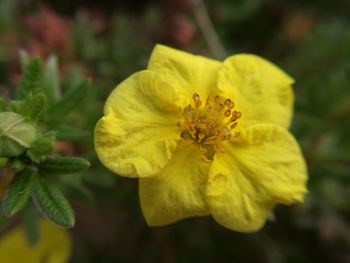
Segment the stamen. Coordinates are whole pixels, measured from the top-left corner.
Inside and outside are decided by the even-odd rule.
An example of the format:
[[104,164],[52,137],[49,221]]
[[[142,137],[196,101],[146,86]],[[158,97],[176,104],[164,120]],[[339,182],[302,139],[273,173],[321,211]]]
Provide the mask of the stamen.
[[196,93],[193,94],[193,99],[196,104],[200,99],[200,96]]
[[194,93],[192,97],[193,103],[185,107],[183,111],[183,121],[179,121],[176,125],[181,129],[181,138],[187,142],[185,143],[194,143],[198,144],[203,154],[209,159],[213,158],[215,151],[223,151],[223,149],[220,145],[222,142],[227,141],[239,136],[239,131],[232,132],[238,124],[237,120],[242,117],[242,113],[236,110],[232,110],[235,106],[234,102],[227,98],[223,98],[218,95],[209,95],[204,106],[198,93]]

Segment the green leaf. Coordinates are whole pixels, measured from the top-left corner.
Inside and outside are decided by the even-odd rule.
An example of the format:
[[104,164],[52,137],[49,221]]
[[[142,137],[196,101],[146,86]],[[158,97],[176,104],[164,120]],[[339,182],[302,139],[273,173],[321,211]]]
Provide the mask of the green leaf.
[[41,89],[41,84],[43,75],[43,71],[41,62],[39,58],[35,58],[29,62],[25,67],[24,73],[23,73],[21,81],[19,96],[21,98],[25,98],[28,94],[32,93],[33,95],[37,91]]
[[39,94],[31,95],[27,96],[25,100],[22,102],[17,110],[17,113],[21,114],[22,116],[26,117],[27,120],[31,122],[36,122],[38,119],[46,103],[46,97],[44,94],[40,93]]
[[87,93],[90,83],[89,81],[83,81],[78,87],[72,90],[66,94],[64,96],[60,102],[52,106],[50,110],[49,111],[49,117],[50,115],[57,116],[63,116],[76,106],[77,102],[78,102],[83,98],[84,98]]
[[34,181],[37,174],[34,170],[25,169],[21,172],[16,174],[4,196],[2,204],[5,215],[9,217],[21,210],[26,204],[29,198],[32,191]]
[[55,127],[52,129],[56,130],[56,139],[60,141],[79,141],[87,139],[91,136],[91,133],[90,132],[79,129],[64,125],[64,126]]
[[51,174],[52,175],[67,174],[80,173],[86,170],[90,165],[90,163],[86,160],[81,158],[75,157],[49,157],[43,161],[39,166],[39,169],[41,173]]
[[38,138],[33,142],[31,146],[27,151],[27,155],[35,162],[37,162],[43,160],[48,154],[52,153],[54,149],[55,137],[52,135],[48,135],[43,137]]
[[57,61],[57,57],[53,55],[51,55],[48,60],[47,63],[47,68],[45,72],[45,82],[44,89],[48,99],[50,105],[60,100],[61,98],[61,94],[59,84],[58,65]]
[[33,197],[34,201],[41,213],[49,219],[54,223],[61,226],[66,227],[71,227],[74,225],[75,221],[74,213],[70,205],[64,196],[59,189],[58,189],[43,177],[36,179]]
[[35,207],[31,201],[29,201],[23,212],[23,220],[24,228],[27,240],[30,246],[35,246],[39,239],[39,233],[38,214],[35,208]]
[[36,131],[35,127],[26,121],[24,117],[16,113],[12,112],[0,112],[0,156],[5,157],[11,157],[19,155],[23,153],[26,149],[30,147],[31,143],[35,140],[36,136]]

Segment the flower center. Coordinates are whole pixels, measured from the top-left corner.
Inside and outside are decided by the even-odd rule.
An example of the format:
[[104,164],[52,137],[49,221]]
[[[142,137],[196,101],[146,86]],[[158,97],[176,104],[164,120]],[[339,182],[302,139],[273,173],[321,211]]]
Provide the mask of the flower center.
[[185,142],[198,144],[202,152],[209,159],[211,160],[216,150],[223,151],[220,147],[220,143],[230,140],[233,137],[238,137],[240,133],[237,130],[233,131],[236,127],[238,123],[237,120],[242,116],[241,112],[234,110],[235,105],[234,102],[227,98],[223,98],[217,95],[209,95],[204,105],[199,95],[196,92],[193,96],[193,103],[186,106],[183,110],[183,120],[178,122],[177,125],[181,130],[181,136]]

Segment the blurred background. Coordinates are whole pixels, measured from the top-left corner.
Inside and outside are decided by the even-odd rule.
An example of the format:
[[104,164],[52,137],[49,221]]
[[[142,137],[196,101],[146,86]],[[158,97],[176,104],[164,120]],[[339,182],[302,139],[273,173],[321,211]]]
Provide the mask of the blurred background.
[[[54,0],[50,1],[0,0],[0,84],[1,96],[10,98],[16,92],[21,72],[19,51],[24,50],[32,57],[36,55],[45,61],[54,53],[58,59],[61,90],[68,90],[85,78],[92,79],[92,86],[87,95],[67,117],[66,121],[90,133],[83,142],[57,142],[56,151],[63,155],[79,155],[91,161],[92,167],[82,175],[83,184],[76,187],[61,185],[74,207],[77,223],[71,231],[73,242],[72,262],[350,262],[350,14],[350,0],[221,0],[192,1],[188,0],[107,0],[103,1],[85,0]],[[209,217],[188,219],[166,227],[148,228],[139,208],[137,180],[117,177],[109,172],[100,164],[93,150],[92,133],[95,123],[101,115],[104,102],[108,95],[117,84],[134,72],[145,68],[152,48],[157,42],[180,49],[218,59],[237,53],[254,53],[273,61],[295,78],[296,103],[292,132],[301,144],[309,168],[308,195],[304,204],[292,207],[276,207],[274,219],[270,220],[262,230],[253,234],[240,234],[221,227]],[[4,228],[0,233],[4,236],[8,230]]]

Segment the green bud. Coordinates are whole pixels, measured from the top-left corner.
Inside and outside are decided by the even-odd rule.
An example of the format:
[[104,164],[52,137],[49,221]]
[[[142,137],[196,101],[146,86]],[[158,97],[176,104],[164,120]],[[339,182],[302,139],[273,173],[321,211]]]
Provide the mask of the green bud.
[[50,154],[54,149],[54,145],[55,139],[53,135],[49,135],[39,138],[37,138],[32,144],[30,148],[29,150],[28,148],[27,154],[33,161],[37,162],[44,159],[46,155]]
[[17,156],[24,152],[28,148],[30,147],[31,143],[35,140],[36,136],[36,131],[34,127],[25,120],[25,118],[18,114],[13,112],[0,112],[0,156],[9,157]]

